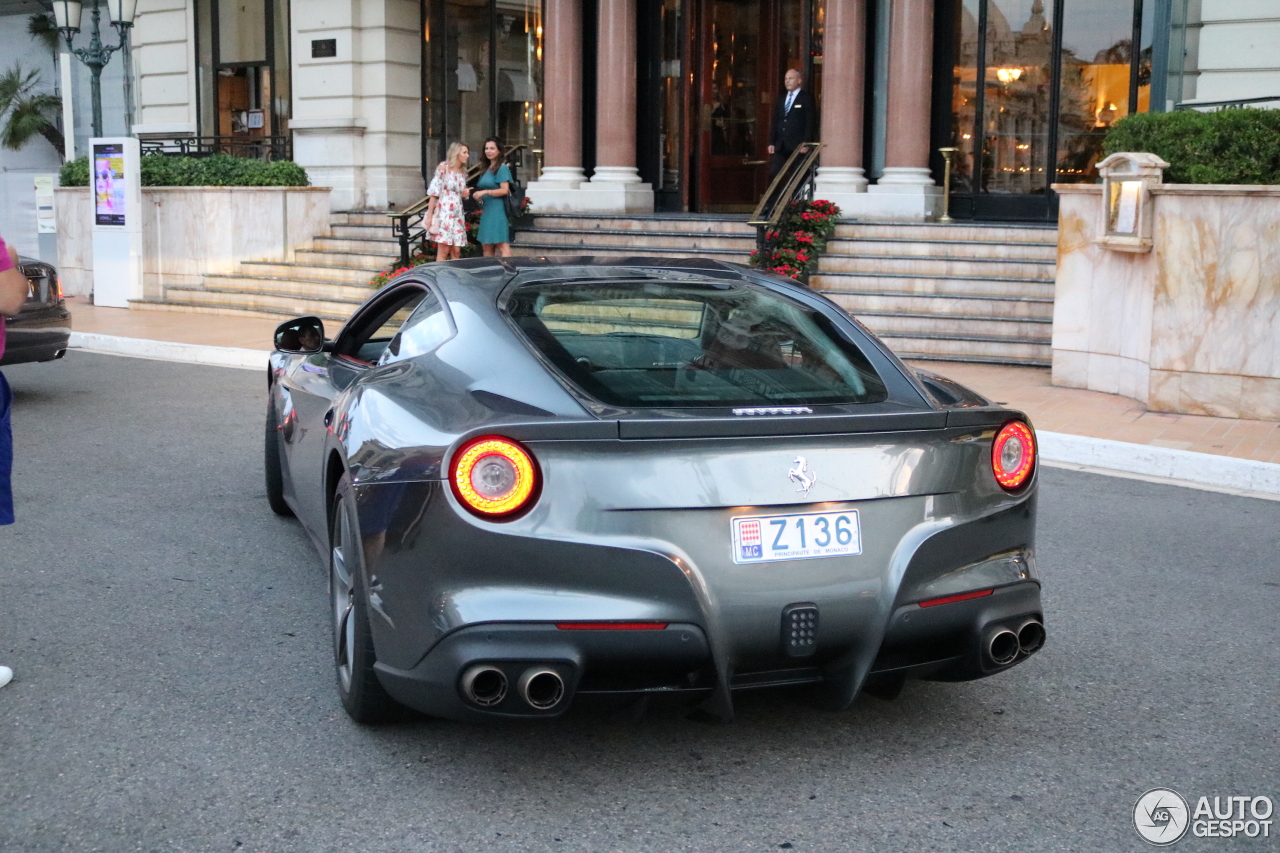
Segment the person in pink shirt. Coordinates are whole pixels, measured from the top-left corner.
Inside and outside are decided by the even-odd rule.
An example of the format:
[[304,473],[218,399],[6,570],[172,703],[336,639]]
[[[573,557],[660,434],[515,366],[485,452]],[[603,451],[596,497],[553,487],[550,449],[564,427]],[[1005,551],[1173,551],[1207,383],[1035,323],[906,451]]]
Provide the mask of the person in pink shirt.
[[[0,357],[4,354],[5,340],[4,317],[17,315],[25,302],[28,291],[28,281],[17,266],[17,253],[0,238]],[[11,484],[12,458],[11,414],[12,394],[4,376],[0,372],[0,525],[12,524],[14,520]],[[13,678],[13,672],[9,667],[0,665],[0,688]]]

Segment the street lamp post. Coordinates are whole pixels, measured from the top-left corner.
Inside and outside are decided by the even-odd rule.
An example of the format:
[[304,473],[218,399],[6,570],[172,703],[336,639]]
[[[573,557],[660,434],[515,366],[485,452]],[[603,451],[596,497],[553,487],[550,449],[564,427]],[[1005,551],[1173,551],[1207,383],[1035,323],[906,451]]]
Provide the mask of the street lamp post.
[[82,0],[52,0],[56,26],[62,33],[70,51],[88,67],[91,73],[92,126],[94,137],[102,137],[101,74],[114,51],[124,49],[125,69],[125,92],[127,132],[132,132],[132,92],[128,45],[128,31],[132,27],[136,9],[136,0],[106,0],[112,24],[119,32],[120,41],[119,45],[103,45],[100,36],[100,0],[91,0],[91,18],[90,41],[88,47],[77,49],[72,46],[73,36],[81,30],[84,9]]

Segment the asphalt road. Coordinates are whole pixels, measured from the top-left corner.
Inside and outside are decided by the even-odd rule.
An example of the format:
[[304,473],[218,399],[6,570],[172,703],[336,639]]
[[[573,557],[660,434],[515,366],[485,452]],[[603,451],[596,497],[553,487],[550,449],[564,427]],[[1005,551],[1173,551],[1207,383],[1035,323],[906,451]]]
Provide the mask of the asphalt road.
[[[656,708],[638,719],[603,709],[578,709],[554,724],[482,726],[424,719],[371,730],[349,723],[334,695],[324,570],[299,526],[268,511],[259,467],[265,373],[74,353],[62,362],[5,369],[15,391],[17,526],[0,529],[0,659],[19,674],[0,694],[0,851],[697,851],[1145,850],[1130,821],[1135,800],[1149,788],[1168,785],[1188,797],[1263,794],[1280,801],[1280,503],[1052,469],[1044,471],[1038,542],[1049,638],[1045,651],[1007,674],[964,684],[910,683],[894,703],[864,696],[849,713],[818,711],[804,692],[744,695],[732,725],[691,721],[674,708]],[[1183,839],[1178,850],[1277,850],[1274,824],[1270,840]]]

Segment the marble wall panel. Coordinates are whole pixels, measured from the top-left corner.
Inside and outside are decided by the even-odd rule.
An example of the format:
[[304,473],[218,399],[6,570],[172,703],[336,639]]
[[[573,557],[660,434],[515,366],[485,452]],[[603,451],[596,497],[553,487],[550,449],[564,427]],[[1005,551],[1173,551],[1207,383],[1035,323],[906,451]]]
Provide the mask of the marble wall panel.
[[[149,298],[163,298],[165,287],[202,285],[205,274],[234,272],[242,260],[293,260],[296,249],[329,232],[329,190],[325,188],[165,188],[143,189],[143,258],[144,294]],[[92,237],[88,189],[60,189],[56,191],[59,222],[59,267],[67,294],[88,295],[92,289]]]
[[1201,197],[1185,193],[1161,194],[1156,196],[1155,249],[1159,261],[1154,295],[1152,365],[1158,369],[1280,378],[1280,194],[1247,193]]
[[1152,410],[1275,420],[1280,414],[1280,187],[1162,185],[1154,191],[1153,252],[1135,253],[1104,250],[1094,244],[1101,222],[1101,196],[1099,187],[1054,187],[1061,192],[1058,272],[1055,291],[1053,382],[1057,384],[1126,395],[1145,402]]
[[92,290],[92,235],[90,219],[90,200],[88,187],[80,188],[55,188],[55,213],[58,231],[58,247],[57,264],[64,294],[74,296],[88,296]]

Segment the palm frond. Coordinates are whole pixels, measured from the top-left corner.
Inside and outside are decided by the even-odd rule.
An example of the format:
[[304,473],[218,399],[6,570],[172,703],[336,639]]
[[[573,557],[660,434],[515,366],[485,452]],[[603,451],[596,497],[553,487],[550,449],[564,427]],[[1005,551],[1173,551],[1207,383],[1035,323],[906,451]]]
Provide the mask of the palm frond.
[[42,12],[33,14],[28,18],[27,31],[35,40],[42,42],[48,51],[56,56],[60,46],[60,34],[51,15]]

